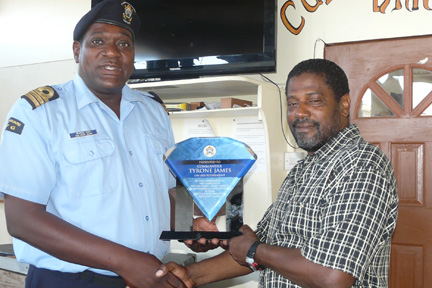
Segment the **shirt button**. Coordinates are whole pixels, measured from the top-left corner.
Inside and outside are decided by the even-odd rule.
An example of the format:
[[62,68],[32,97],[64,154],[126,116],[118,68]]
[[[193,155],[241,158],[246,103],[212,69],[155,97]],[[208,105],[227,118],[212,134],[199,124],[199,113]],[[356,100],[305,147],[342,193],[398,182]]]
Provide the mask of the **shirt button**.
[[131,151],[128,152],[130,153],[128,154],[133,155],[133,152]]
[[95,152],[91,151],[88,153],[92,156],[95,154],[93,153]]
[[146,216],[145,218],[148,222],[149,220],[149,216]]
[[139,183],[139,187],[143,187],[143,183]]

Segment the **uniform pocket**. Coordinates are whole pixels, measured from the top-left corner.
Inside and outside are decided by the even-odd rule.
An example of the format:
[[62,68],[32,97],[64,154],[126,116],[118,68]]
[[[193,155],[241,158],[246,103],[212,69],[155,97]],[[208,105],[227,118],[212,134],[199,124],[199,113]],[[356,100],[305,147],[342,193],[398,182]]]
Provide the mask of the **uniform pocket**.
[[163,154],[167,151],[169,147],[168,146],[169,141],[166,139],[161,137],[157,137],[152,135],[148,135],[147,138],[149,147],[152,152],[156,154]]
[[161,187],[165,187],[169,184],[167,182],[169,170],[165,163],[164,164],[163,157],[164,153],[168,150],[170,141],[167,138],[159,137],[152,135],[146,135],[147,148],[149,152],[148,159],[148,164],[152,172],[152,176],[154,180],[155,185]]
[[63,153],[65,160],[71,164],[78,164],[99,159],[104,157],[111,156],[114,152],[115,146],[111,139],[107,138],[92,138],[90,139],[75,139],[69,143],[63,146]]
[[84,198],[110,194],[116,189],[117,182],[115,178],[112,174],[113,165],[115,165],[112,157],[115,150],[115,144],[109,137],[93,137],[85,137],[71,140],[64,144],[61,148],[64,160],[61,166],[62,184],[66,187],[68,192],[75,197]]

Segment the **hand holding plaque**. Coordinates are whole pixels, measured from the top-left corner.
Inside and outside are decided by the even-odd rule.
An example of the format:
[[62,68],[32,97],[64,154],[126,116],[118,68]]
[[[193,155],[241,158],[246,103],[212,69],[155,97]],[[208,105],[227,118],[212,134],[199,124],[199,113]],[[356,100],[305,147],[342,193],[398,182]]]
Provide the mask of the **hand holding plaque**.
[[[176,239],[181,240],[207,238],[227,239],[242,234],[237,230],[243,225],[243,177],[249,170],[256,160],[257,156],[246,144],[228,137],[197,137],[190,138],[175,145],[166,152],[164,159],[170,169],[177,178],[175,218],[175,231],[163,231],[160,238],[164,240]],[[225,204],[226,212],[226,232],[192,231],[193,213],[193,202],[197,205],[208,220],[211,221]]]

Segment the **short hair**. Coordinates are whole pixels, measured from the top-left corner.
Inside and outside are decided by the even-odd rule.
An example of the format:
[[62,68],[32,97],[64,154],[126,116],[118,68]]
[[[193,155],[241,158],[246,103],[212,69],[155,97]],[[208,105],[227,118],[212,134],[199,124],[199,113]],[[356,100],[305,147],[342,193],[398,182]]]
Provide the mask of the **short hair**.
[[298,76],[304,73],[309,73],[317,75],[322,75],[324,81],[333,92],[337,102],[339,102],[343,95],[349,93],[349,85],[347,77],[345,73],[342,68],[335,63],[329,60],[323,59],[310,59],[301,62],[296,65],[290,72],[288,75],[285,90],[287,96],[288,92],[288,83],[293,77]]

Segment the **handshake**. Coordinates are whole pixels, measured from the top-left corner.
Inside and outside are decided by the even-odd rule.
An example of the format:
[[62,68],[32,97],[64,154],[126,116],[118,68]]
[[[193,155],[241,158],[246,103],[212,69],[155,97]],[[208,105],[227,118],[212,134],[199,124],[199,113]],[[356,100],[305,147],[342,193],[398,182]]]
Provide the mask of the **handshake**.
[[249,265],[252,263],[246,263],[249,249],[255,242],[259,243],[257,237],[253,231],[249,226],[245,225],[240,228],[241,236],[235,237],[228,240],[223,240],[213,239],[209,241],[202,239],[195,241],[188,240],[184,243],[193,250],[199,252],[204,252],[219,246],[225,249],[223,253],[219,255],[185,267],[173,262],[162,264],[160,268],[155,275],[159,278],[167,277],[170,273],[175,276],[183,282],[180,286],[172,286],[175,287],[188,287],[188,288],[200,286],[204,284],[210,283],[247,274],[253,271]]
[[[257,236],[249,226],[243,225],[240,229],[242,235],[226,240],[213,239],[209,240],[203,238],[198,240],[188,240],[184,241],[185,245],[196,252],[204,252],[221,246],[224,250],[221,254],[187,266],[183,266],[173,262],[160,265],[155,272],[154,276],[156,277],[157,287],[197,287],[205,284],[248,274],[255,270],[259,269],[259,265],[252,263],[247,263],[246,258],[253,259],[249,252],[250,248],[260,243]],[[205,225],[206,227],[201,226],[200,230],[209,231],[210,226],[215,224],[202,219],[203,222],[197,225]],[[128,288],[137,288],[140,286],[135,286],[127,281]],[[212,231],[216,231],[213,226]]]

